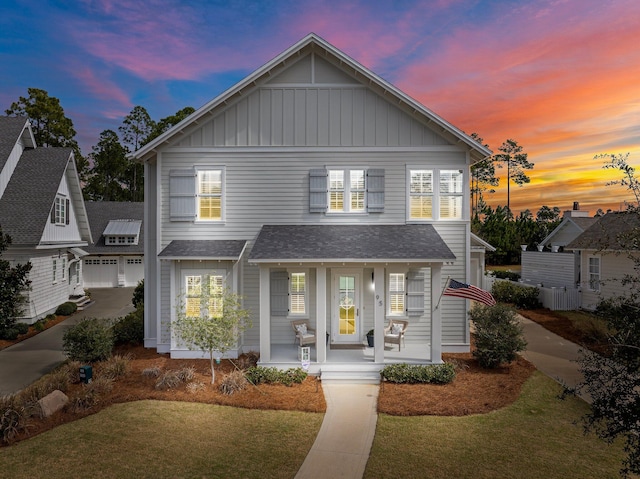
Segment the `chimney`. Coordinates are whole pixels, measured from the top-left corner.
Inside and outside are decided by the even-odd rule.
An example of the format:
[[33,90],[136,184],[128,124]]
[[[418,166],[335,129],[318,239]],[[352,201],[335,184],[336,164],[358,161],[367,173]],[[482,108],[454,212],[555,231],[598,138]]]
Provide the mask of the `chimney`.
[[570,210],[564,211],[564,215],[563,218],[574,217],[572,218],[581,217],[588,217],[589,214],[588,211],[581,211],[580,209],[579,202],[574,200],[572,210]]
[[579,202],[575,201],[573,203],[573,211],[578,211],[580,210],[579,206]]

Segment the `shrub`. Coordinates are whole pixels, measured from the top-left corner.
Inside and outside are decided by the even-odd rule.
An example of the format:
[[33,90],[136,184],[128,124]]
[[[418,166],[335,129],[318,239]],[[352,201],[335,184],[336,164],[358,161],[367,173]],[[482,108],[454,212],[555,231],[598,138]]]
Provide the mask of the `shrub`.
[[114,344],[133,344],[138,345],[143,343],[144,339],[144,313],[142,308],[139,308],[134,311],[121,318],[117,319],[113,326],[114,340]]
[[106,359],[112,354],[114,344],[113,331],[108,321],[94,318],[88,318],[82,320],[72,327],[65,331],[63,338],[63,350],[70,359],[89,363]]
[[245,370],[245,375],[248,381],[255,385],[263,383],[270,384],[278,383],[290,386],[295,383],[302,383],[307,376],[307,373],[301,368],[291,368],[283,371],[275,367],[253,367]]
[[155,366],[154,367],[146,368],[141,372],[144,377],[155,378],[159,377],[161,373],[161,369],[159,367]]
[[475,348],[473,353],[482,368],[495,368],[504,363],[509,363],[516,359],[518,352],[524,350],[527,342],[524,340],[522,327],[518,321],[515,310],[503,304],[498,304],[494,306],[476,306],[469,313],[470,319],[475,323]]
[[83,384],[80,393],[71,399],[67,407],[70,407],[73,412],[81,412],[91,409],[99,403],[102,396],[112,390],[113,386],[113,379],[105,377],[101,377],[93,380],[87,384]]
[[491,272],[496,278],[501,279],[505,279],[516,282],[521,278],[520,274],[515,272],[510,271],[496,270],[491,271]]
[[115,379],[119,377],[123,376],[128,372],[129,368],[129,363],[131,358],[128,356],[116,355],[109,358],[100,365],[100,375],[111,379]]
[[56,315],[67,316],[71,315],[77,311],[77,304],[73,302],[65,302],[58,306],[55,313]]
[[9,327],[11,328],[7,328],[0,330],[0,339],[9,340],[11,341],[17,339],[19,332],[15,327]]
[[381,378],[390,382],[399,383],[421,383],[444,384],[452,382],[455,377],[455,365],[448,363],[433,365],[412,365],[403,363],[393,364],[385,366],[381,372]]
[[195,382],[189,382],[186,387],[187,391],[193,394],[197,392],[205,389],[205,384],[201,382],[197,381]]
[[19,335],[20,335],[28,333],[29,329],[29,325],[25,323],[19,322],[17,322],[14,326],[18,331]]
[[518,308],[523,309],[535,309],[540,307],[540,303],[538,299],[539,289],[535,287],[523,286],[507,281],[498,281],[493,284],[491,292],[497,302],[513,304]]
[[54,320],[56,319],[56,315],[52,313],[51,313],[44,317],[45,321],[45,322]]
[[173,370],[170,370],[165,372],[162,376],[160,376],[156,382],[155,387],[158,390],[166,390],[174,388],[180,385],[182,381],[179,376],[177,371]]
[[16,436],[28,428],[28,421],[30,414],[28,410],[16,395],[0,397],[0,438],[1,442],[6,444],[11,443]]
[[144,306],[144,279],[139,281],[134,290],[132,300],[133,306],[137,309]]
[[243,390],[247,386],[248,382],[243,372],[239,370],[235,370],[230,373],[225,375],[222,380],[219,388],[222,393],[226,395],[230,395],[238,391]]
[[240,369],[245,370],[256,366],[259,359],[259,353],[252,351],[242,354],[237,361],[237,365]]
[[46,325],[46,320],[42,319],[40,319],[33,324],[34,330],[40,332],[44,330]]

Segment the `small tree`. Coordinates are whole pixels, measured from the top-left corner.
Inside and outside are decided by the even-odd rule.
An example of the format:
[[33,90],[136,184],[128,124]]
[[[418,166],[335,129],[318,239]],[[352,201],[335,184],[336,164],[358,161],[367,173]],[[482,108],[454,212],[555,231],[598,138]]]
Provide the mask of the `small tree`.
[[199,298],[189,297],[178,301],[177,314],[177,320],[172,324],[172,329],[177,341],[191,350],[200,350],[207,353],[209,357],[212,377],[211,384],[215,383],[215,356],[221,357],[232,348],[236,346],[239,334],[251,326],[249,311],[242,308],[240,296],[228,290],[224,289],[214,281],[212,277],[207,276],[203,284],[210,286],[201,289]]
[[31,282],[28,278],[32,266],[29,262],[25,264],[17,264],[12,266],[10,262],[1,258],[2,253],[8,248],[12,241],[10,236],[3,233],[0,225],[0,332],[14,327],[17,317],[22,313],[22,306],[26,300],[23,294],[29,287]]
[[493,306],[476,306],[469,311],[469,315],[475,326],[475,348],[472,355],[477,358],[481,368],[495,368],[505,363],[509,363],[515,360],[518,352],[524,350],[527,344],[523,336],[523,330],[518,321],[515,310],[501,303]]

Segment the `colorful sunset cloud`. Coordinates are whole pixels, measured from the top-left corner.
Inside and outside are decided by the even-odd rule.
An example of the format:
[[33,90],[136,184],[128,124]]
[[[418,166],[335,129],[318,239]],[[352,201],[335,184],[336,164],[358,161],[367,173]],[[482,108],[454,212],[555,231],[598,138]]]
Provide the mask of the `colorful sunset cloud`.
[[[598,209],[618,209],[633,197],[622,187],[606,185],[616,178],[616,172],[602,169],[603,158],[593,158],[600,153],[630,153],[629,161],[640,168],[640,43],[640,3],[635,0],[438,0],[409,0],[394,2],[311,0],[186,2],[177,0],[90,0],[68,3],[13,1],[0,14],[0,59],[5,68],[0,76],[0,107],[5,110],[31,87],[44,89],[60,100],[66,114],[73,120],[83,152],[88,154],[104,129],[116,129],[134,105],[143,105],[155,120],[172,114],[186,106],[200,107],[307,34],[316,33],[462,130],[478,133],[495,152],[506,138],[517,140],[534,164],[529,185],[511,188],[511,209],[536,211],[544,205],[569,209],[575,200],[593,214]],[[497,192],[486,197],[490,205],[506,204],[506,181],[503,177]]]

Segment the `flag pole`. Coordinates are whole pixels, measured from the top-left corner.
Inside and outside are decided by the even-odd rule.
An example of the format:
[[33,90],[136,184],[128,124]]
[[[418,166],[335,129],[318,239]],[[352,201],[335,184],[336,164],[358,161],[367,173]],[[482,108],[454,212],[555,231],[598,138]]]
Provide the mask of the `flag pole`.
[[447,276],[447,277],[444,288],[442,290],[440,296],[436,305],[434,309],[434,311],[438,309],[439,307],[440,302],[444,292],[449,285],[450,277],[451,276]]

